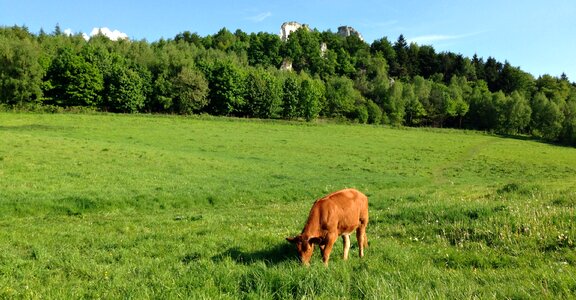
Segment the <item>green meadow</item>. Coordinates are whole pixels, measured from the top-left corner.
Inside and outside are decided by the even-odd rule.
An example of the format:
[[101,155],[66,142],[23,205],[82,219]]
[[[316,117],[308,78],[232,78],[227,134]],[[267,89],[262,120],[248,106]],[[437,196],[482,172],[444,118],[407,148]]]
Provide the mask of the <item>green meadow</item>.
[[[576,293],[576,149],[468,131],[385,127],[199,117],[155,116],[141,115],[0,113],[0,299],[293,299],[351,299],[482,298],[544,299],[573,298]],[[359,259],[354,237],[349,261],[343,261],[341,242],[335,246],[328,268],[322,264],[318,248],[308,269],[299,264],[295,250],[284,238],[300,232],[314,200],[330,192],[352,186],[368,195],[370,204],[369,243],[364,259]]]

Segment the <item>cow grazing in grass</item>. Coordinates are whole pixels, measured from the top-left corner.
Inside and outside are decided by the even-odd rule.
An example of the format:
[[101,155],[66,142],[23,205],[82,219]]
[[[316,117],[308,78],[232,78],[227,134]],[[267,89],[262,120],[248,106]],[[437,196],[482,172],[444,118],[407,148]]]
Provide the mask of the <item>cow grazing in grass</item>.
[[308,266],[316,243],[320,246],[324,264],[328,265],[329,258],[334,244],[339,236],[343,237],[344,248],[343,259],[347,260],[350,247],[350,234],[356,231],[360,257],[364,257],[364,249],[368,243],[366,235],[366,229],[368,222],[368,198],[362,193],[354,189],[344,189],[328,195],[316,201],[311,208],[308,219],[301,234],[297,236],[286,238],[290,242],[296,244],[298,252],[301,262]]

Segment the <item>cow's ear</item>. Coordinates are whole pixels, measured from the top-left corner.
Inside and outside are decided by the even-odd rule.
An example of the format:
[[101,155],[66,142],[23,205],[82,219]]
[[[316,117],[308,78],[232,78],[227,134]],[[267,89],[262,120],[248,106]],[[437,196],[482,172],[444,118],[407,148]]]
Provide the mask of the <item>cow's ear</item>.
[[308,243],[312,244],[316,244],[320,245],[322,242],[322,238],[318,237],[311,237],[310,239],[309,237]]
[[299,236],[294,236],[296,237],[287,237],[286,240],[291,243],[297,243],[299,239]]

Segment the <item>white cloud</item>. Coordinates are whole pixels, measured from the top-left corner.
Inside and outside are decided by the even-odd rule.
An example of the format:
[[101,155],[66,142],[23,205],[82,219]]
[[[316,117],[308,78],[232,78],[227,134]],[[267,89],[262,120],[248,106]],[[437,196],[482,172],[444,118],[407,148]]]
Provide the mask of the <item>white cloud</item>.
[[[90,34],[90,38],[96,35],[101,34],[109,38],[110,40],[115,41],[122,39],[128,39],[128,35],[125,33],[121,32],[117,30],[113,30],[113,31],[106,27],[98,28],[94,27],[96,28],[93,28]],[[82,35],[86,38],[88,36],[86,35]]]
[[250,17],[246,18],[254,22],[261,22],[268,18],[272,16],[272,13],[270,12],[266,12]]
[[410,43],[415,43],[421,45],[429,45],[435,42],[454,40],[466,38],[480,34],[482,33],[480,32],[474,32],[476,33],[471,33],[456,35],[443,35],[439,34],[425,35],[412,38],[408,39],[407,42]]
[[[99,28],[94,27],[89,35],[85,33],[81,33],[82,37],[87,41],[92,37],[101,34],[105,36],[111,40],[115,41],[123,39],[128,39],[128,35],[125,33],[121,32],[117,30],[113,30],[113,31],[106,27]],[[64,35],[70,36],[74,35],[72,29],[68,28],[63,31]]]

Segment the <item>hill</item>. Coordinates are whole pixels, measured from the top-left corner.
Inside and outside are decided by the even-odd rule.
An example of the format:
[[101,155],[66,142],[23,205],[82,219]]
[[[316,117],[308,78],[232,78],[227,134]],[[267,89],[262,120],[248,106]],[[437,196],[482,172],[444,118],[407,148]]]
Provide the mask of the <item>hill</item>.
[[[98,114],[94,115],[0,113],[0,298],[187,298],[192,297],[223,298],[345,298],[414,298],[418,297],[459,298],[569,298],[576,290],[574,275],[576,269],[574,216],[576,149],[471,132],[446,129],[391,129],[378,126],[266,121],[226,118]],[[357,187],[370,197],[369,247],[363,260],[358,260],[354,242],[349,262],[341,261],[342,249],[336,246],[329,269],[324,268],[317,253],[309,270],[299,265],[294,251],[284,238],[300,231],[313,200],[342,187]]]

